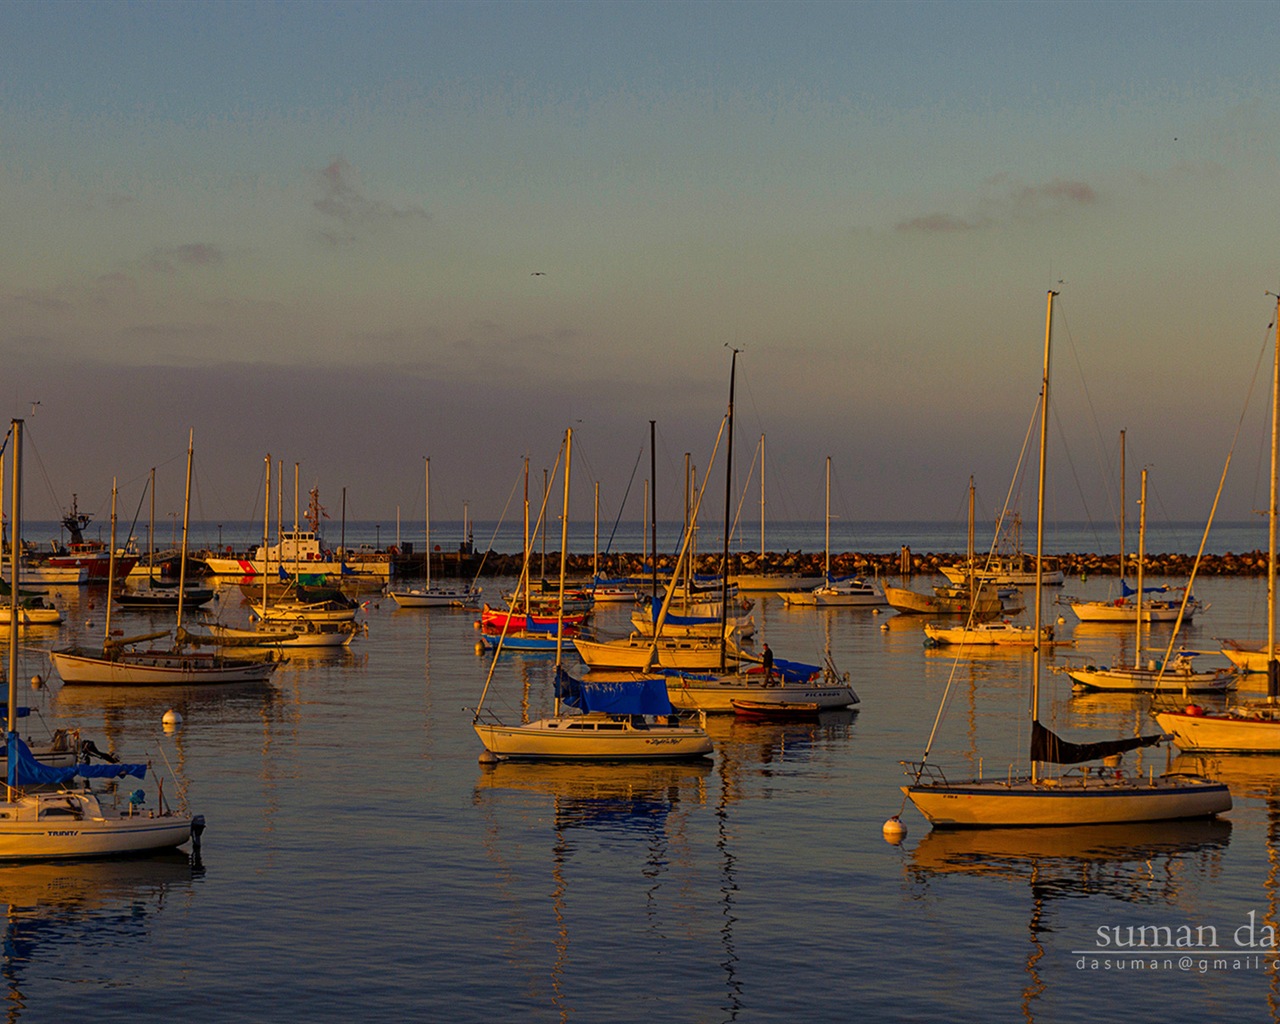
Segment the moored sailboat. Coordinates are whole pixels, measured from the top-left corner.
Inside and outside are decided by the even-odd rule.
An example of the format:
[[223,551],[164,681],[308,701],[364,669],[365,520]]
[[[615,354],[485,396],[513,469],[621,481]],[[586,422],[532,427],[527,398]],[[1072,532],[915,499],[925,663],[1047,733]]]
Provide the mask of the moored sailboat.
[[[551,714],[536,720],[508,726],[483,708],[498,660],[496,653],[472,724],[486,751],[482,759],[643,760],[701,757],[712,754],[713,743],[702,726],[682,722],[673,710],[662,677],[638,677],[601,684],[575,680],[562,669],[563,630],[556,630],[555,703]],[[560,589],[563,593],[567,559],[569,495],[572,431],[567,429],[564,444],[564,507],[562,521]],[[575,714],[562,711],[563,704],[579,709]]]
[[[1231,809],[1231,797],[1227,786],[1203,777],[1177,774],[1144,777],[1124,774],[1112,764],[1106,772],[1052,775],[1042,772],[1042,765],[1074,765],[1105,757],[1117,760],[1122,753],[1161,742],[1161,734],[1085,744],[1072,743],[1057,736],[1040,722],[1040,644],[1032,647],[1030,772],[954,782],[929,760],[929,751],[942,717],[939,713],[921,762],[904,763],[912,780],[901,791],[935,827],[1061,826],[1207,817]],[[1036,565],[1043,566],[1044,522],[1053,301],[1057,293],[1050,289],[1047,300],[1044,358],[1040,404],[1040,441]],[[1037,573],[1033,624],[1038,631],[1042,618],[1043,584]]]
[[[160,796],[159,807],[145,812],[141,806],[145,796],[130,800],[123,811],[88,788],[65,788],[73,779],[145,777],[148,765],[115,762],[102,765],[76,764],[60,768],[37,761],[18,733],[17,679],[18,621],[15,613],[10,620],[6,729],[6,790],[0,806],[0,860],[51,860],[112,856],[173,848],[198,839],[204,828],[203,818],[169,808]],[[20,489],[22,420],[13,420],[10,435],[14,443],[12,524],[15,540],[21,535]],[[17,578],[11,580],[10,601],[17,605]]]

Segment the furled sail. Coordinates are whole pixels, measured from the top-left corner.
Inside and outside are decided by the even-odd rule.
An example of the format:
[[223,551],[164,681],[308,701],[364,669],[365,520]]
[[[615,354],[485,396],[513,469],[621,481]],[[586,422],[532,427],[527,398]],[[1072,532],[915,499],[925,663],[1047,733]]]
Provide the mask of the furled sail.
[[1097,759],[1156,744],[1164,738],[1163,734],[1148,735],[1118,740],[1078,744],[1064,740],[1045,727],[1038,721],[1033,721],[1032,728],[1030,758],[1034,761],[1058,764],[1074,764]]

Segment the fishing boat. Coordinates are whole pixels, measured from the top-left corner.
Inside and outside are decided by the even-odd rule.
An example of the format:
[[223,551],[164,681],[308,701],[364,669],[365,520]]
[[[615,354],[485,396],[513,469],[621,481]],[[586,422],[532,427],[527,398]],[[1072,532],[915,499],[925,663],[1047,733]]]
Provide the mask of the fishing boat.
[[425,519],[424,582],[422,587],[396,586],[387,588],[387,592],[399,608],[440,607],[473,607],[477,599],[478,590],[453,586],[433,586],[431,579],[432,554],[430,520],[430,458],[426,457],[424,470]]
[[[1033,649],[1030,714],[1030,771],[1026,774],[1003,773],[955,782],[928,759],[942,716],[939,712],[920,762],[903,762],[911,781],[902,787],[903,793],[935,828],[1085,825],[1207,817],[1230,810],[1232,803],[1228,786],[1201,776],[1178,774],[1127,775],[1117,765],[1123,753],[1161,742],[1161,734],[1082,744],[1061,739],[1041,723],[1040,646]],[[1040,439],[1036,558],[1038,567],[1043,565],[1044,526],[1053,300],[1057,293],[1048,291],[1042,385],[1039,407]],[[1043,765],[1075,765],[1108,758],[1106,770],[1051,775],[1041,770]],[[1037,572],[1033,621],[1037,631],[1042,621],[1043,584]]]
[[[159,686],[243,683],[266,680],[276,670],[278,663],[272,659],[237,658],[185,650],[179,642],[165,649],[137,649],[137,644],[170,636],[168,630],[127,637],[115,637],[112,632],[112,594],[115,578],[113,568],[108,575],[104,641],[100,649],[77,644],[54,649],[49,652],[50,662],[66,685]],[[193,434],[192,430],[187,453],[186,497],[184,504],[182,552],[176,620],[177,636],[182,636],[184,606],[181,597],[186,585],[185,575],[193,452]],[[113,480],[112,502],[111,549],[115,548],[116,512],[116,488]]]
[[[0,861],[94,858],[174,848],[199,838],[204,828],[203,818],[169,808],[161,793],[156,808],[144,809],[145,795],[140,789],[129,796],[123,810],[89,788],[66,788],[76,779],[146,777],[148,765],[116,762],[98,765],[80,763],[60,768],[37,760],[19,734],[17,691],[18,622],[16,611],[18,580],[11,579],[10,596],[11,608],[6,716],[6,791],[0,803]],[[11,519],[15,539],[21,535],[21,464],[22,420],[13,420],[10,435],[13,445],[13,505]]]
[[[1187,752],[1280,753],[1280,662],[1277,658],[1276,618],[1277,607],[1277,524],[1280,519],[1280,296],[1277,296],[1275,324],[1276,328],[1271,417],[1270,488],[1268,514],[1267,636],[1266,645],[1254,653],[1265,656],[1266,696],[1261,700],[1235,702],[1220,710],[1211,710],[1194,703],[1178,708],[1162,708],[1155,711],[1155,718],[1160,727],[1172,735],[1177,746]],[[1234,651],[1229,647],[1222,652],[1230,657]]]
[[141,557],[136,553],[115,550],[114,541],[110,550],[102,541],[89,541],[84,538],[83,531],[93,519],[89,514],[78,512],[77,495],[73,494],[71,510],[62,517],[59,523],[68,531],[69,539],[66,544],[54,543],[52,552],[38,562],[56,569],[85,570],[85,581],[95,583],[107,581],[113,557],[116,563],[116,576],[123,580]]
[[[496,653],[473,719],[473,727],[485,748],[484,760],[528,759],[539,760],[661,760],[704,757],[713,753],[713,744],[702,725],[685,723],[676,715],[667,696],[665,681],[660,677],[641,677],[589,685],[568,675],[561,664],[564,645],[562,631],[557,631],[554,708],[550,716],[514,725],[507,725],[485,710],[486,697],[498,660]],[[566,430],[564,446],[564,504],[562,522],[560,586],[563,590],[566,563],[572,431]],[[565,707],[577,708],[575,712],[564,711]]]

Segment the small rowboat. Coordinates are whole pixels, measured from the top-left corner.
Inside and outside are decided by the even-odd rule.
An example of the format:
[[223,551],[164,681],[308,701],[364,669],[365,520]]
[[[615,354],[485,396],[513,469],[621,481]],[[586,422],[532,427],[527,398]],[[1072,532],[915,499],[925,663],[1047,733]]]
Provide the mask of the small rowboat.
[[806,701],[768,701],[741,699],[734,698],[731,702],[734,713],[741,717],[760,719],[780,719],[817,718],[821,710],[818,702]]

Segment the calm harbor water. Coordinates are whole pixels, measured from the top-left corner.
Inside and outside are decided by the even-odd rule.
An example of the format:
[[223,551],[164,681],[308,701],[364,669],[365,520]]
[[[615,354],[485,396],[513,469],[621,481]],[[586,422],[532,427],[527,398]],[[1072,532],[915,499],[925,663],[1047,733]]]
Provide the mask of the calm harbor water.
[[[900,760],[918,759],[948,678],[954,695],[933,756],[954,772],[1002,772],[1025,752],[1029,655],[999,651],[961,659],[923,646],[919,620],[863,610],[789,610],[774,596],[756,600],[758,633],[782,656],[818,660],[826,647],[862,696],[862,709],[803,725],[710,720],[717,753],[707,764],[655,766],[480,765],[470,716],[488,671],[468,612],[399,609],[387,598],[365,606],[368,635],[339,653],[298,653],[264,686],[154,692],[48,686],[25,692],[35,712],[30,731],[68,724],[132,759],[151,755],[171,797],[179,785],[208,824],[198,867],[185,856],[107,864],[0,867],[0,901],[7,909],[3,970],[8,1020],[44,1022],[73,1013],[98,1021],[405,1020],[653,1021],[996,1020],[1072,1021],[1125,1014],[1130,1019],[1280,1019],[1280,980],[1262,930],[1280,918],[1280,762],[1228,757],[1210,766],[1232,785],[1236,807],[1222,821],[1092,832],[936,834],[909,808],[905,842],[886,844],[881,823],[902,808]],[[1145,697],[1073,697],[1064,676],[1045,672],[1053,728],[1080,740],[1128,735],[1147,724]],[[1264,581],[1213,578],[1196,585],[1210,608],[1188,629],[1188,644],[1209,647],[1216,637],[1263,634]],[[61,629],[23,633],[20,678],[49,671],[43,652],[56,642],[102,635],[101,592],[71,587]],[[499,661],[489,702],[507,717],[548,706],[551,660],[508,653]],[[1130,630],[1073,628],[1076,643],[1049,661],[1132,659]],[[1191,928],[1198,943],[1168,955],[1114,956],[1143,927]],[[625,632],[625,609],[598,611],[600,633]],[[1090,579],[1064,588],[1083,597],[1106,596],[1108,580]],[[228,620],[246,614],[231,590],[217,606]],[[166,736],[160,722],[169,707],[185,716],[181,730]],[[131,612],[122,628],[140,633],[161,620]],[[1164,770],[1163,748],[1141,762]],[[513,581],[483,580],[487,596]]]

